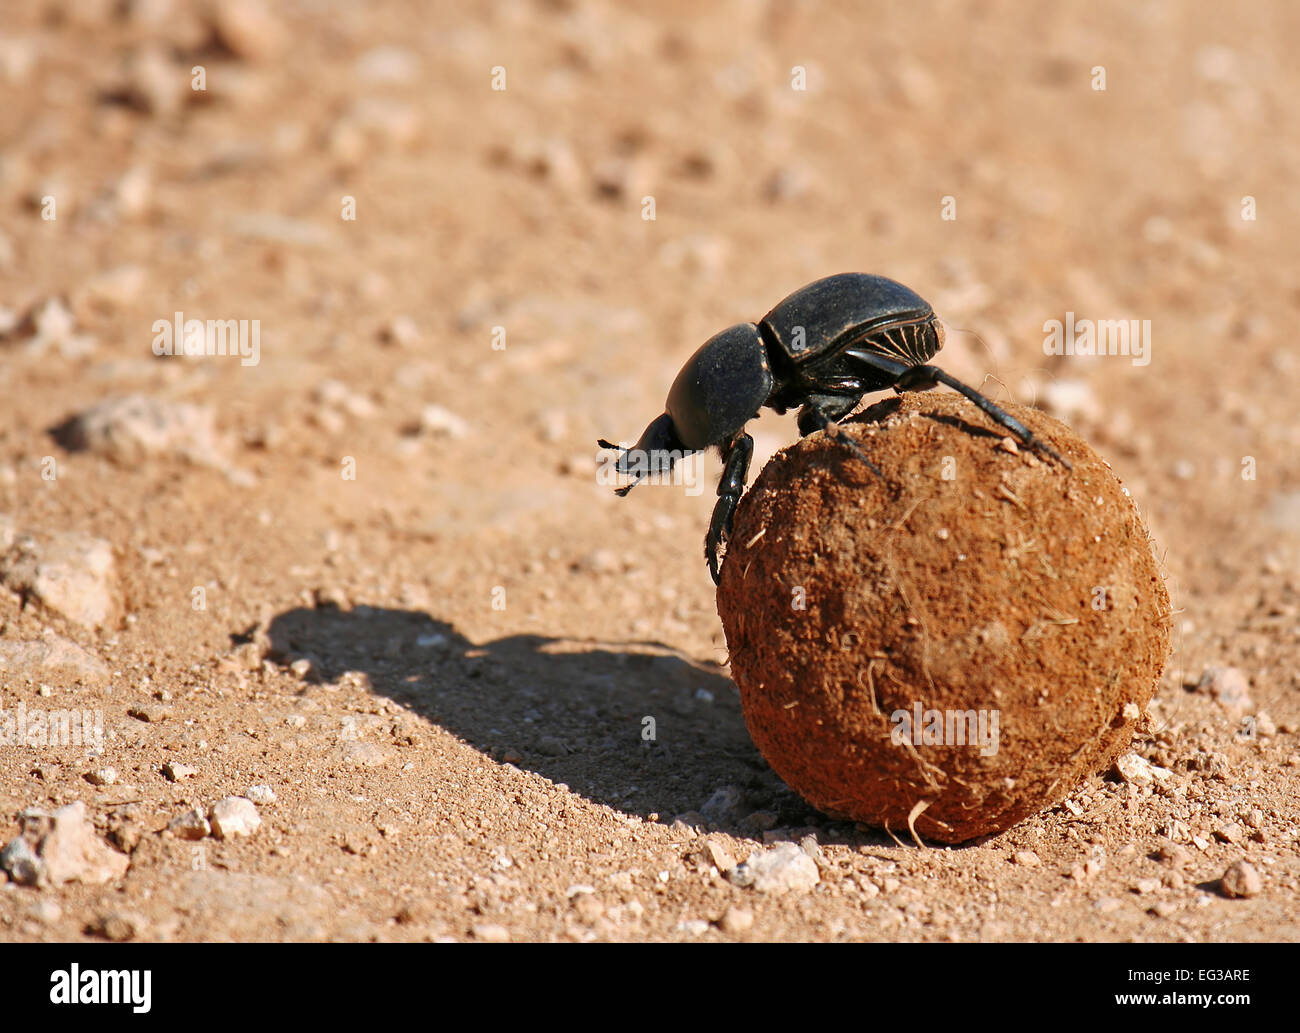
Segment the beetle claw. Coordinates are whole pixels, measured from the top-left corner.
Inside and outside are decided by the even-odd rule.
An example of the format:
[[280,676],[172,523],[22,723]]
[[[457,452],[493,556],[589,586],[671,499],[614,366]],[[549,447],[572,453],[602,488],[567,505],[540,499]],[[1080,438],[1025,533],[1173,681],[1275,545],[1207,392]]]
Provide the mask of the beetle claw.
[[837,425],[832,424],[834,431],[830,431],[841,443],[847,447],[879,477],[884,478],[883,470],[868,457],[852,438],[848,435]]

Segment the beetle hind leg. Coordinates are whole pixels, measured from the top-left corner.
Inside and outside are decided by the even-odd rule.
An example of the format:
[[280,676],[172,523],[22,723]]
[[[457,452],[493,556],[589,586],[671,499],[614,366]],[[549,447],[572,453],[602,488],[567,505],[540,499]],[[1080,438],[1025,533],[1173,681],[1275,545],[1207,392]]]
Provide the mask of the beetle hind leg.
[[743,493],[753,453],[753,439],[748,433],[739,433],[724,450],[724,470],[717,489],[718,500],[714,509],[705,543],[705,555],[715,586],[720,580],[719,547],[731,534],[735,510]]
[[994,423],[1015,435],[1026,448],[1059,462],[1068,469],[1072,469],[1072,464],[1056,450],[1033,434],[1027,427],[981,393],[940,368],[929,365],[912,366],[899,378],[894,387],[897,392],[929,390],[941,383],[958,391],[980,408]]

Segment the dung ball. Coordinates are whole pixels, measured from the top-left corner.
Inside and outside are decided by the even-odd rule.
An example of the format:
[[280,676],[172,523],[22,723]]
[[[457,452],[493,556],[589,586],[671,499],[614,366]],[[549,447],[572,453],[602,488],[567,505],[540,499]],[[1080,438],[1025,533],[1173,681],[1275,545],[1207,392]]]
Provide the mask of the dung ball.
[[880,476],[826,432],[804,438],[772,458],[739,504],[721,573],[717,602],[749,733],[770,766],[808,802],[826,814],[949,844],[1000,832],[1064,798],[1087,776],[1107,769],[1126,746],[1158,683],[1170,648],[1170,602],[1152,543],[1132,500],[1104,460],[1072,430],[1035,409],[1003,407],[1069,460],[1073,469],[1022,448],[958,394],[907,394],[876,405],[841,427],[884,473]]

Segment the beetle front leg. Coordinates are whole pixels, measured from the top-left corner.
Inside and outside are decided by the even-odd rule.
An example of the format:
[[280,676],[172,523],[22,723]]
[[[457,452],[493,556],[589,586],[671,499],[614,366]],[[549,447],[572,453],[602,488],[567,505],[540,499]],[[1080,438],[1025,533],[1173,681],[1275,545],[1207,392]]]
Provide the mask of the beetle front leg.
[[724,469],[717,491],[718,499],[713,512],[705,545],[705,553],[711,576],[716,586],[720,580],[720,563],[717,548],[730,536],[735,511],[744,490],[753,453],[753,439],[749,434],[741,432],[733,439],[724,454]]
[[895,383],[894,388],[897,392],[929,390],[941,382],[961,393],[980,408],[990,419],[1019,438],[1025,446],[1060,462],[1068,469],[1072,469],[1072,464],[1052,447],[1037,437],[1024,425],[978,391],[936,366],[922,365],[910,367]]

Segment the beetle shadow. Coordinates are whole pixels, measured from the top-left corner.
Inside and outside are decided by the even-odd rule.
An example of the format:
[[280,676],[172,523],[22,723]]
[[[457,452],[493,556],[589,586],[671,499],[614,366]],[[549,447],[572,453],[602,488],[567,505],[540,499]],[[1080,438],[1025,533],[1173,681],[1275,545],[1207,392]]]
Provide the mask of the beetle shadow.
[[[996,440],[1005,437],[1008,432],[1004,430],[999,431],[966,420],[960,417],[945,413],[920,411],[919,415],[938,423],[946,425],[967,434]],[[903,401],[902,396],[894,396],[872,404],[847,418],[842,422],[868,424],[881,422],[900,409]]]
[[[736,687],[717,665],[699,663],[659,643],[600,643],[517,634],[476,645],[449,623],[414,610],[359,606],[346,610],[329,604],[288,610],[275,616],[268,626],[270,660],[284,666],[306,658],[312,665],[312,680],[330,685],[351,671],[366,675],[372,692],[451,733],[496,762],[532,771],[590,800],[648,820],[672,821],[678,815],[694,826],[725,830],[739,836],[760,836],[762,827],[811,827],[843,841],[870,842],[876,839],[817,813],[782,782],[762,758],[745,729]],[[253,632],[232,638],[246,642]]]

